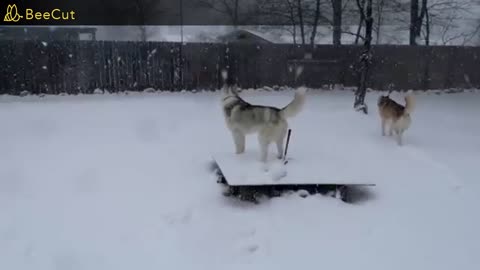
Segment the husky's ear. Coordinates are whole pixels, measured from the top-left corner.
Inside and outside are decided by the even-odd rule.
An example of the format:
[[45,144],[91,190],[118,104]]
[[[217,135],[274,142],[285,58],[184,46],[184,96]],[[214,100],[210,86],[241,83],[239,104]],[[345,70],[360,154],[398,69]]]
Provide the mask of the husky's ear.
[[386,96],[389,97],[392,92],[393,92],[394,88],[394,84],[392,83],[391,82],[388,86],[388,92]]
[[222,88],[222,91],[221,91],[224,96],[228,96],[230,95],[230,91],[228,86],[226,85],[225,84]]
[[386,95],[383,95],[383,94],[379,96],[378,99],[378,103],[383,102],[389,99],[390,98]]
[[233,86],[229,86],[228,89],[228,94],[231,95],[236,95],[235,87]]
[[226,96],[236,95],[235,94],[235,93],[231,86],[225,85],[222,88],[222,94]]

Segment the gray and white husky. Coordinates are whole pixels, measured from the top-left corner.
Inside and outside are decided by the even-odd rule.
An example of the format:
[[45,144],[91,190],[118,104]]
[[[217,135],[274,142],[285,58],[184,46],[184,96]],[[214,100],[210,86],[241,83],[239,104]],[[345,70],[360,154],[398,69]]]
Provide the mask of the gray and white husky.
[[[234,87],[224,84],[222,92],[222,104],[224,117],[228,128],[232,134],[236,150],[236,154],[242,154],[245,150],[245,138],[247,134],[257,133],[261,153],[260,158],[260,162],[267,162],[269,143],[275,143],[278,151],[277,158],[283,158],[283,143],[287,133],[288,127],[287,119],[295,116],[304,108],[306,88],[299,88],[296,92],[293,100],[286,106],[282,108],[278,108],[269,106],[253,105],[241,98]],[[227,73],[223,70],[222,76],[225,82],[227,78]]]

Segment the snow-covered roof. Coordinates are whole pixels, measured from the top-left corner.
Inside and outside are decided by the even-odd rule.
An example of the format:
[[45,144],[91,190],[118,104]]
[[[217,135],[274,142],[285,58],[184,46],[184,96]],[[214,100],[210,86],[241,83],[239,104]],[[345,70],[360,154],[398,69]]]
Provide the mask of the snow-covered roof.
[[261,36],[261,34],[250,30],[240,29],[238,29],[218,37],[218,40],[222,42],[230,42],[249,43],[273,43],[273,42]]

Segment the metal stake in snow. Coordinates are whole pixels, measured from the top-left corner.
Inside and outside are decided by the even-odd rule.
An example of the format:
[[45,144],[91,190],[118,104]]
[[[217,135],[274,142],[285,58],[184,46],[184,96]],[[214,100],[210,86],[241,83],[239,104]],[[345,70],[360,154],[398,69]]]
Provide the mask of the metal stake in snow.
[[288,149],[291,133],[291,129],[289,129],[288,132],[286,144],[285,149],[283,160],[284,164],[287,164],[288,162],[287,158],[286,160],[286,154],[287,156]]

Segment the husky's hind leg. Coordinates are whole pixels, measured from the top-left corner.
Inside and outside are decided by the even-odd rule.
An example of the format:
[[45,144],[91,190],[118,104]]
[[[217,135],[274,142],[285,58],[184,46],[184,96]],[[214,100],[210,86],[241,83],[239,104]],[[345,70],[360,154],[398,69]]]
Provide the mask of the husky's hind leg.
[[236,150],[236,154],[240,154],[244,152],[245,150],[245,135],[239,130],[232,130],[232,134],[234,141]]
[[277,157],[278,159],[282,159],[284,154],[284,140],[287,132],[287,128],[285,128],[281,130],[280,136],[278,136],[276,140],[277,152]]
[[386,134],[385,129],[386,131],[386,121],[383,117],[381,120],[381,128],[382,136],[385,136]]
[[277,157],[278,159],[282,159],[283,157],[284,148],[283,145],[283,139],[277,139],[276,143],[277,149]]
[[398,145],[401,146],[403,145],[403,131],[399,130],[395,130],[396,136],[396,140]]
[[394,127],[395,123],[392,119],[390,122],[389,120],[388,127],[388,136],[393,136],[394,134]]

